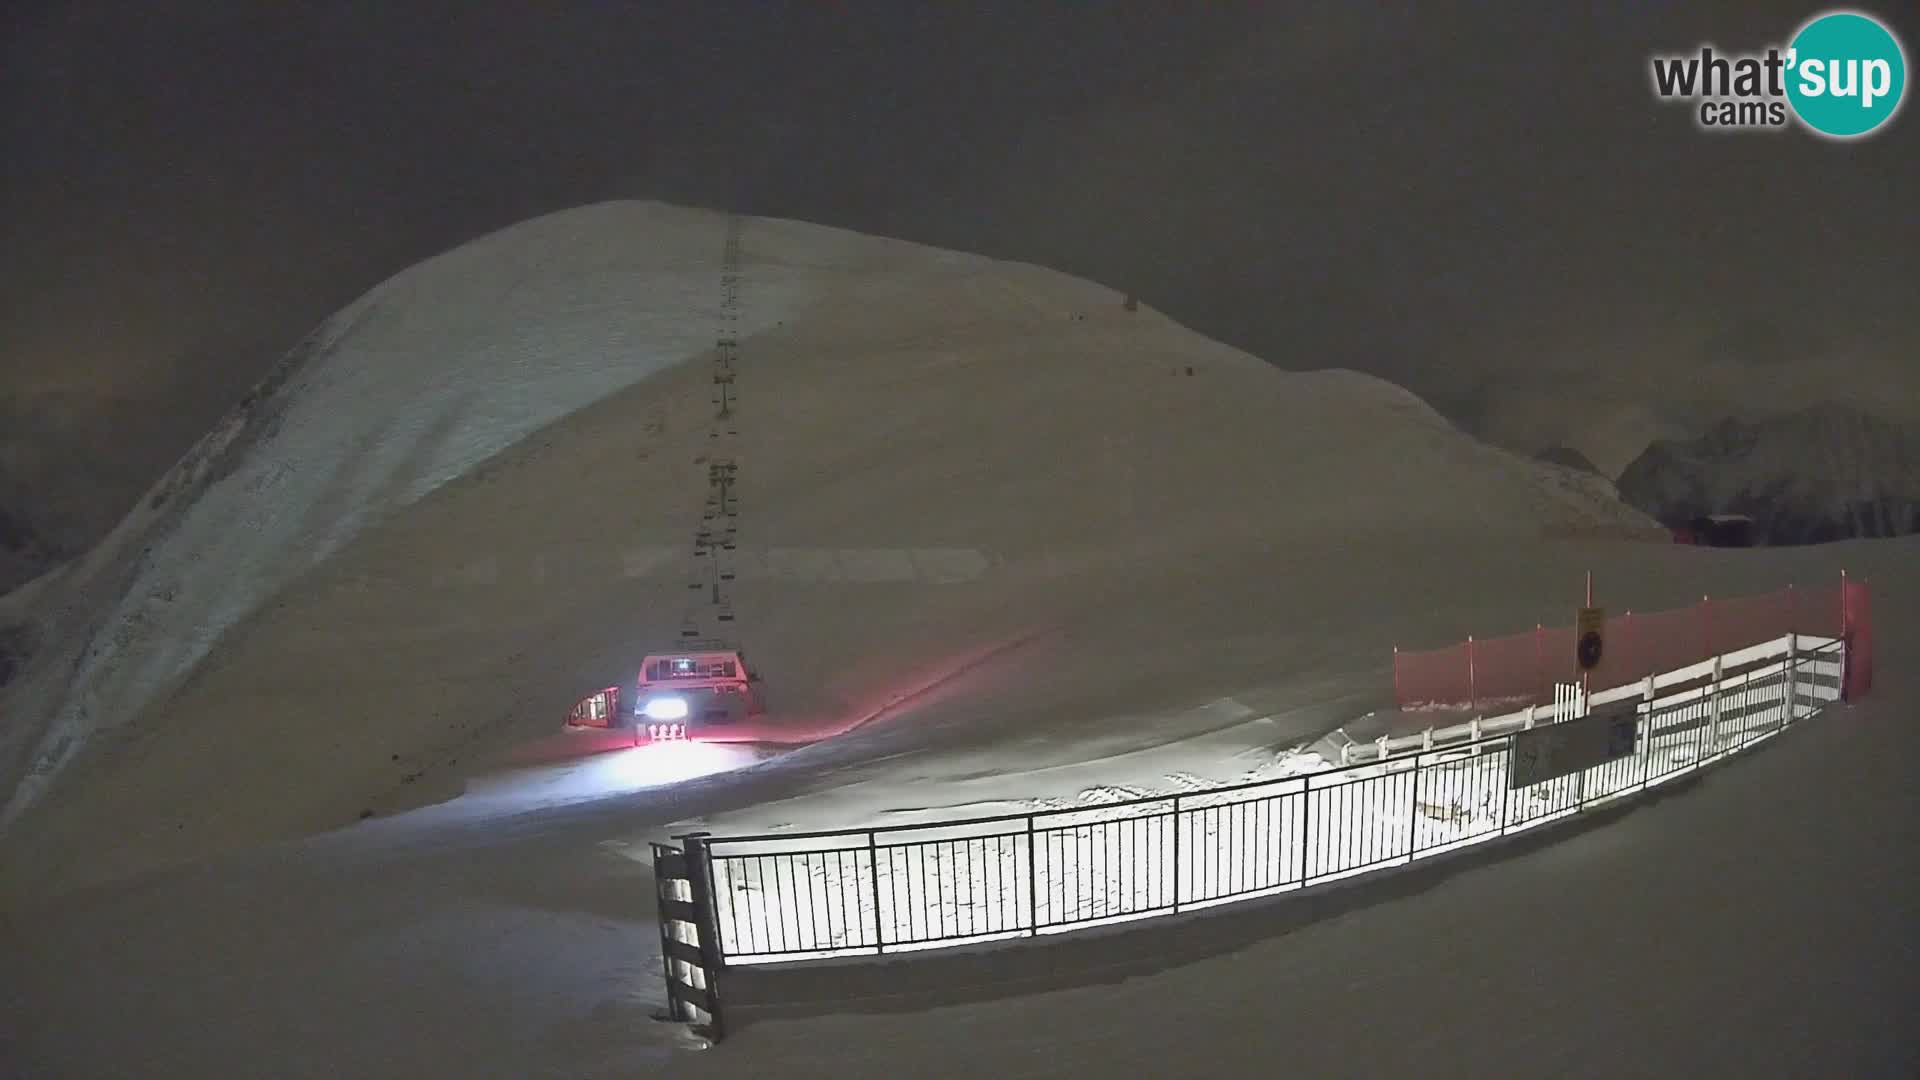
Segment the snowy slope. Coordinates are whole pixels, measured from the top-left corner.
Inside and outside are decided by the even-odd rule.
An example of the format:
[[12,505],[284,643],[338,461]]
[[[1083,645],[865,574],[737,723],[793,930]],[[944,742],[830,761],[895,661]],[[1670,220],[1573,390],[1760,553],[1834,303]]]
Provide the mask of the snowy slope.
[[[234,435],[213,476],[146,532],[109,615],[8,692],[7,711],[42,733],[40,766],[9,804],[19,814],[91,734],[113,732],[87,759],[88,776],[13,835],[16,868],[44,858],[80,878],[336,825],[375,810],[452,794],[473,757],[547,731],[582,690],[629,678],[636,657],[673,636],[684,597],[684,546],[704,488],[706,373],[673,364],[712,344],[722,218],[645,204],[610,204],[545,218],[485,239],[396,277],[329,322]],[[1470,441],[1406,391],[1349,371],[1286,374],[1144,311],[1126,312],[1110,291],[1048,272],[791,223],[751,222],[746,232],[741,437],[745,522],[739,631],[797,724],[825,729],[901,692],[901,681],[960,655],[1048,632],[1076,634],[1070,664],[998,721],[1026,725],[1038,709],[1096,717],[1127,707],[1139,723],[1275,677],[1255,637],[1287,612],[1324,599],[1290,572],[1304,561],[1341,564],[1358,548],[1536,534],[1546,521],[1640,518],[1628,509],[1559,484],[1553,470]],[[811,577],[783,571],[796,553],[828,553],[832,566]],[[955,577],[926,569],[929,552],[973,568]]]

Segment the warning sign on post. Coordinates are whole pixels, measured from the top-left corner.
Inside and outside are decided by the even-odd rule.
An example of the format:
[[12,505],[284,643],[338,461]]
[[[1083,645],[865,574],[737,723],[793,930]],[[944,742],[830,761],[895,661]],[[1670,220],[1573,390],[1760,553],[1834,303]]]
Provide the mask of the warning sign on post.
[[1579,668],[1584,671],[1591,670],[1599,664],[1604,652],[1605,609],[1594,607],[1583,607],[1579,609],[1576,625],[1576,658]]

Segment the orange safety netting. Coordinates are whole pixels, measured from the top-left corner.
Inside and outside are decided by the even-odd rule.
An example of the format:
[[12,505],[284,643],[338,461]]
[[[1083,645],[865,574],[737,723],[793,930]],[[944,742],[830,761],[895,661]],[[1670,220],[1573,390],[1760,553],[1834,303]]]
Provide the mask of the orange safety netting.
[[1852,701],[1868,692],[1871,688],[1873,668],[1873,640],[1871,616],[1871,594],[1863,583],[1848,581],[1842,585],[1841,616],[1841,635],[1847,642],[1846,654],[1847,660],[1842,679],[1842,700]]
[[[1689,607],[1653,612],[1627,612],[1608,618],[1602,659],[1591,672],[1590,689],[1598,692],[1794,633],[1848,640],[1844,693],[1849,700],[1870,688],[1872,667],[1870,596],[1864,584],[1848,581],[1839,586],[1787,589],[1765,595],[1724,599],[1707,598]],[[1394,651],[1395,702],[1401,707],[1468,707],[1550,701],[1555,683],[1573,681],[1578,675],[1573,627],[1536,627],[1534,631],[1490,639],[1474,639],[1434,651]]]

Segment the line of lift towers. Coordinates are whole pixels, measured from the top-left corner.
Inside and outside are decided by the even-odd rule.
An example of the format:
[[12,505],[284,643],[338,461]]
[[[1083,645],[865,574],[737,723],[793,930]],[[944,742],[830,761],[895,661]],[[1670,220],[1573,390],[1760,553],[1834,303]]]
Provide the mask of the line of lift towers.
[[[712,401],[715,411],[708,430],[709,451],[706,456],[709,488],[692,549],[692,570],[687,584],[690,602],[684,607],[680,633],[682,645],[719,645],[720,632],[735,622],[732,594],[739,515],[736,405],[739,343],[740,253],[741,219],[736,215],[728,216],[723,251],[717,339],[713,352]],[[703,623],[710,617],[715,625],[713,634],[703,631]]]
[[[649,738],[697,738],[712,722],[725,723],[765,711],[763,695],[731,633],[737,618],[733,603],[739,517],[738,390],[741,271],[741,217],[728,215],[722,255],[721,290],[711,378],[713,414],[708,431],[707,473],[708,489],[692,547],[687,592],[674,654],[651,654],[643,661],[634,706],[635,729]],[[662,710],[652,704],[663,700],[672,704]]]
[[711,376],[713,413],[708,430],[708,449],[701,459],[707,466],[708,489],[691,548],[678,639],[645,656],[629,707],[619,686],[608,687],[577,702],[568,718],[568,729],[633,727],[636,742],[697,738],[717,725],[766,711],[759,680],[747,667],[745,655],[731,639],[736,616],[733,601],[739,516],[738,390],[741,271],[741,218],[728,215],[722,257],[721,294]]

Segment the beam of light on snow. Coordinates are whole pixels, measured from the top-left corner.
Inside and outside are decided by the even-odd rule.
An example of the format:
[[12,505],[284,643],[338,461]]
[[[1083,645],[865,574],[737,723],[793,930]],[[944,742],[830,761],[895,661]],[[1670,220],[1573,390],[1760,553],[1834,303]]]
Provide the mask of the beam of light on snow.
[[647,787],[682,781],[751,764],[761,756],[757,751],[743,746],[692,741],[671,741],[647,745],[605,756],[593,764],[598,777],[609,790]]
[[748,745],[669,741],[613,751],[479,777],[469,781],[464,801],[480,804],[506,804],[519,807],[580,801],[673,784],[748,766],[769,756],[766,749]]

